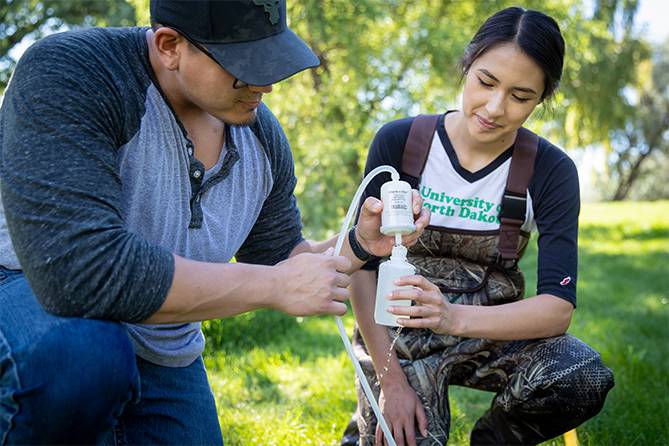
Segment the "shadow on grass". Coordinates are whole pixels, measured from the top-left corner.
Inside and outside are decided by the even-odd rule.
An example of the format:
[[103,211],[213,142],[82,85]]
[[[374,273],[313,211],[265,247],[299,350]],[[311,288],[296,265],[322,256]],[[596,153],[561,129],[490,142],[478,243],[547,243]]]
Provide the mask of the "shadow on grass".
[[289,354],[294,355],[304,360],[311,360],[318,357],[339,355],[343,351],[334,320],[332,316],[325,316],[305,318],[298,318],[290,316],[271,310],[262,310],[245,314],[232,318],[204,322],[203,328],[207,341],[205,355],[210,355],[230,352],[238,355],[244,351],[260,348],[268,354]]
[[599,225],[589,224],[579,229],[579,239],[582,241],[599,240],[603,240],[609,243],[613,241],[625,239],[632,239],[639,242],[653,240],[665,240],[669,239],[669,227],[654,226],[642,227],[622,223],[615,225]]
[[275,382],[269,377],[267,375],[265,370],[246,368],[244,376],[244,387],[250,391],[250,400],[253,401],[274,404],[283,402],[284,398],[276,382]]

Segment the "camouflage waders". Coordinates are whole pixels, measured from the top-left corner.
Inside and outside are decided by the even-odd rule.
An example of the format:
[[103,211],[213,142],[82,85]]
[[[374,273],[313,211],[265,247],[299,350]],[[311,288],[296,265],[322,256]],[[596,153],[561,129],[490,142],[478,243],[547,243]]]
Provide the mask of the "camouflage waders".
[[[417,441],[419,445],[437,445],[446,444],[450,427],[450,414],[448,398],[448,385],[459,385],[497,393],[491,407],[476,424],[471,435],[471,444],[536,444],[566,432],[598,413],[613,382],[611,371],[603,366],[598,353],[570,334],[546,339],[515,341],[496,341],[437,335],[430,330],[404,328],[395,346],[395,352],[411,385],[424,406],[428,420],[428,437],[422,437],[418,432]],[[472,305],[496,305],[516,301],[523,295],[524,279],[516,264],[507,268],[482,266],[493,262],[498,235],[471,236],[428,228],[410,251],[409,260],[421,274],[437,285],[451,302]],[[359,409],[356,417],[360,440],[357,444],[355,425],[350,425],[343,440],[342,445],[373,445],[375,440],[376,419],[364,394],[357,383]],[[357,330],[353,339],[356,354],[377,397],[379,389],[372,361]],[[487,285],[468,293],[448,292],[454,288],[476,289],[488,274]],[[521,254],[527,245],[529,234],[523,233],[520,238]],[[393,337],[395,329],[389,328],[389,335]]]
[[[393,348],[410,384],[423,404],[428,420],[428,437],[422,437],[417,429],[417,443],[422,446],[447,444],[450,426],[448,385],[457,385],[495,392],[491,407],[477,422],[471,434],[471,445],[536,444],[564,433],[598,413],[602,408],[606,394],[613,386],[613,375],[602,363],[598,353],[581,341],[568,334],[546,339],[511,341],[499,341],[439,335],[427,329],[404,328]],[[408,261],[416,267],[417,272],[439,287],[445,298],[453,303],[469,305],[498,305],[516,301],[524,297],[524,277],[517,265],[527,246],[530,234],[519,230],[525,219],[525,193],[532,174],[537,141],[536,135],[521,128],[515,145],[500,217],[502,222],[499,231],[470,231],[428,227],[408,253]],[[422,172],[436,124],[436,116],[415,118],[404,150],[402,171],[418,181]],[[342,445],[373,445],[375,440],[376,418],[357,381],[358,409],[342,438]],[[353,339],[354,349],[377,399],[380,390],[372,361],[357,328]],[[389,328],[389,334],[392,340],[396,329]]]

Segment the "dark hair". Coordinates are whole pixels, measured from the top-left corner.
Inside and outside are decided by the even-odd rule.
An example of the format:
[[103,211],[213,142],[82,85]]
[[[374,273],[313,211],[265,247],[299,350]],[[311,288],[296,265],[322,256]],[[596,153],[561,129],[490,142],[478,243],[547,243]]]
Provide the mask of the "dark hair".
[[467,47],[461,62],[463,73],[467,73],[475,60],[487,51],[498,45],[506,43],[514,43],[526,54],[535,61],[544,72],[544,91],[540,100],[550,97],[558,87],[562,74],[565,46],[559,27],[554,19],[538,11],[525,9],[518,7],[511,7],[500,11],[488,18],[478,31]]

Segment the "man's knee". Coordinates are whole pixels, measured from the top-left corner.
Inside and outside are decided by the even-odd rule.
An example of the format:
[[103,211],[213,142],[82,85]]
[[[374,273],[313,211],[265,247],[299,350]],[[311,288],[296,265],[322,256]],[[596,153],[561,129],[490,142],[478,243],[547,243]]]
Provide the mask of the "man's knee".
[[74,400],[103,399],[108,395],[116,395],[128,392],[136,378],[136,368],[133,349],[124,328],[120,324],[111,322],[79,319],[72,319],[53,330],[28,356],[27,360],[35,367],[40,367],[43,371],[41,379],[45,392],[57,400],[64,398],[70,401]]
[[45,440],[96,441],[99,434],[109,429],[125,403],[133,398],[138,390],[138,375],[133,349],[124,328],[119,323],[71,318],[66,318],[26,350],[15,353],[20,388],[13,397],[20,409],[15,421],[19,424],[36,424],[40,426]]

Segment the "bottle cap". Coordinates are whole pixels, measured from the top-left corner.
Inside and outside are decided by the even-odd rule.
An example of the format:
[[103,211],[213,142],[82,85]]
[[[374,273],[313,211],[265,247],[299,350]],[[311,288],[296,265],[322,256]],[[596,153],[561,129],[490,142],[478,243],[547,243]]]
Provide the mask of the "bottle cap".
[[395,262],[402,262],[406,261],[407,249],[407,248],[401,245],[398,245],[393,247],[390,259],[390,261]]

